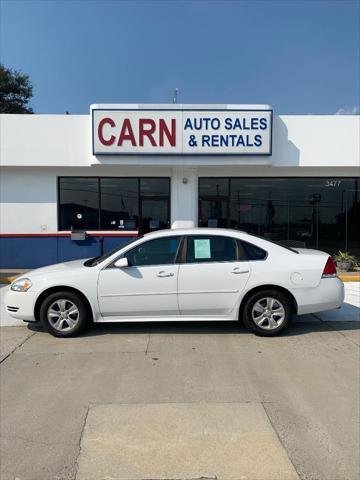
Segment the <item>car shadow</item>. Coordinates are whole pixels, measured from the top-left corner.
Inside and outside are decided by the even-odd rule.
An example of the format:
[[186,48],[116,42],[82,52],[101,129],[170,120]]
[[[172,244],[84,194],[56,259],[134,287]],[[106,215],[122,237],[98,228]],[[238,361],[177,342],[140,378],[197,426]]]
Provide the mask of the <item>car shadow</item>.
[[[192,335],[196,334],[200,335],[209,334],[226,334],[230,335],[239,334],[248,334],[252,332],[244,327],[242,322],[211,322],[211,324],[206,324],[206,322],[157,322],[149,323],[143,322],[136,324],[132,323],[114,324],[99,324],[95,325],[89,330],[83,333],[82,336],[93,336],[113,334],[171,334],[178,335],[187,334]],[[285,337],[296,336],[314,332],[341,331],[349,330],[350,331],[360,330],[360,322],[326,322],[315,320],[312,322],[296,322],[291,324],[280,336]]]

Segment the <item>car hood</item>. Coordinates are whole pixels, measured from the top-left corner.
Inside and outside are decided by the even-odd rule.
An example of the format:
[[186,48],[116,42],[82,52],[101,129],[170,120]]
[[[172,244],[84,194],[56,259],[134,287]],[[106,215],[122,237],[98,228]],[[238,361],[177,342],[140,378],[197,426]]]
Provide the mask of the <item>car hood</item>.
[[22,276],[28,276],[30,277],[40,275],[47,274],[55,272],[62,271],[84,267],[84,262],[88,259],[84,258],[86,259],[82,259],[61,263],[55,264],[44,267],[39,268],[26,273]]

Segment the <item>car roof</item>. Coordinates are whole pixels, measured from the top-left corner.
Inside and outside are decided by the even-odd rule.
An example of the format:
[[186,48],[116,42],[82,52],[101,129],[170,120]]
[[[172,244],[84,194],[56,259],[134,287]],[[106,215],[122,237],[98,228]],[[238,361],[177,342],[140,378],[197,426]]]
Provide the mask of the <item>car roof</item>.
[[196,234],[207,235],[214,235],[237,236],[240,234],[249,235],[245,232],[233,229],[225,228],[217,228],[199,227],[196,228],[190,228],[168,229],[159,230],[152,232],[147,233],[143,236],[147,238],[153,237],[173,235],[192,235]]
[[195,228],[180,228],[159,230],[145,234],[142,238],[144,239],[159,238],[168,236],[187,235],[207,235],[224,236],[237,238],[257,246],[267,251],[272,250],[282,251],[283,252],[292,250],[294,252],[292,249],[281,245],[260,236],[250,234],[244,231],[227,228],[220,228],[199,227]]

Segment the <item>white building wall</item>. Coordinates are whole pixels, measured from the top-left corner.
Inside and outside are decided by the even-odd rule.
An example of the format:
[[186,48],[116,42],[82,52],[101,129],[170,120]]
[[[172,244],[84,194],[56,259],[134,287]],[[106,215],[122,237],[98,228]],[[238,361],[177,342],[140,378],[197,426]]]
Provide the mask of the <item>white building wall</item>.
[[26,233],[57,232],[57,199],[56,172],[44,171],[38,168],[34,169],[3,168],[0,181],[0,233]]
[[298,167],[359,167],[360,147],[360,116],[342,116],[338,115],[328,116],[287,116],[283,115],[274,117],[273,136],[273,153],[271,157],[244,156],[239,157],[229,156],[122,156],[94,157],[91,153],[91,128],[89,115],[11,115],[1,114],[0,119],[0,165],[5,166],[75,167],[95,165],[164,165],[173,166],[260,165]]
[[360,167],[360,116],[346,115],[287,116],[282,115],[275,118],[273,137],[273,165],[277,167],[281,166],[306,167]]
[[0,115],[0,164],[1,168],[0,199],[0,233],[44,233],[57,231],[57,176],[171,176],[171,222],[178,220],[193,221],[196,225],[198,216],[198,176],[321,176],[325,177],[350,176],[360,176],[360,116],[279,116],[274,118],[273,143],[273,157],[165,157],[139,156],[95,158],[91,154],[91,130],[89,116],[55,115]]
[[79,166],[88,166],[91,162],[91,127],[88,115],[20,115],[0,114],[0,166],[66,166],[70,167]]
[[191,222],[195,225],[197,225],[198,213],[198,181],[197,170],[196,168],[182,167],[174,167],[173,169],[171,185],[171,222],[172,226],[176,221],[184,221]]

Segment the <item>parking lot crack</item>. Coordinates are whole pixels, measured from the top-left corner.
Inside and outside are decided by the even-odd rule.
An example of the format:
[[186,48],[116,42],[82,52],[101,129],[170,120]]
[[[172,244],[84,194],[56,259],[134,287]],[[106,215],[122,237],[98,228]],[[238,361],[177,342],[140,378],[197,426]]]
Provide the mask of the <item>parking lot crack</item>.
[[68,442],[54,442],[50,441],[48,442],[35,440],[20,436],[2,435],[0,438],[6,439],[19,440],[26,443],[31,444],[42,445],[46,446],[65,445],[67,446],[70,445],[76,446],[78,444],[72,444]]
[[27,340],[28,340],[36,334],[38,332],[32,332],[22,341],[18,344],[5,356],[0,360],[0,364],[4,362],[7,359],[17,350],[23,346]]
[[82,440],[84,433],[86,424],[90,409],[90,405],[88,405],[86,410],[82,427],[79,438],[78,445],[77,443],[78,450],[78,454],[75,463],[75,471],[73,479],[76,480],[79,468],[79,459],[81,454],[82,448],[81,446]]
[[202,476],[200,477],[182,478],[152,478],[138,479],[141,480],[218,480],[218,477],[216,476],[212,476],[210,477],[206,476]]
[[346,340],[358,347],[360,347],[360,344],[348,337],[341,331],[336,328],[332,323],[322,319],[317,315],[315,313],[311,314],[318,320],[323,323],[328,327],[332,329],[333,331],[338,333],[340,335]]
[[146,357],[149,351],[149,347],[151,335],[151,333],[149,333],[147,343],[145,353],[145,355]]
[[271,426],[274,431],[277,438],[286,453],[287,458],[288,456],[289,461],[291,464],[299,479],[301,478],[299,473],[294,463],[290,457],[288,453],[288,451],[277,430],[266,408],[266,404],[270,404],[274,402],[262,402],[263,409],[266,415]]

